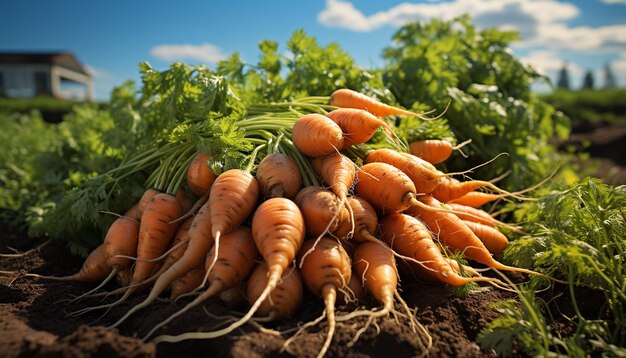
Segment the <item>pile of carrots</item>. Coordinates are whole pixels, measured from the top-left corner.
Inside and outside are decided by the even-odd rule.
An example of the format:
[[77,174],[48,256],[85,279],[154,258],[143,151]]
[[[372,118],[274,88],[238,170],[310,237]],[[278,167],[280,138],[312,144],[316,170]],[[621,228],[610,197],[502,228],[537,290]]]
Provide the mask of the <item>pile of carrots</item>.
[[[245,167],[227,170],[218,175],[208,166],[212,153],[199,153],[189,148],[173,152],[174,159],[180,159],[180,169],[154,174],[153,188],[146,190],[141,200],[112,224],[102,244],[91,253],[77,274],[57,279],[102,283],[79,298],[110,294],[97,291],[115,277],[121,286],[115,293],[123,295],[116,302],[73,312],[79,314],[115,306],[133,294],[149,292],[144,301],[131,309],[112,326],[118,326],[136,312],[149,305],[169,289],[172,300],[188,294],[196,296],[187,306],[144,334],[144,339],[151,338],[159,329],[210,297],[220,297],[228,303],[248,299],[251,308],[240,319],[214,332],[192,332],[176,336],[156,336],[154,342],[175,342],[187,339],[207,339],[226,335],[251,320],[264,321],[279,320],[296,312],[302,301],[304,287],[324,301],[328,331],[319,355],[323,356],[329,347],[337,324],[362,316],[368,317],[368,323],[398,310],[421,339],[424,353],[431,347],[431,337],[398,292],[399,270],[408,270],[416,277],[454,286],[480,281],[506,290],[506,284],[497,279],[483,276],[471,267],[448,257],[448,251],[462,252],[465,258],[495,269],[534,273],[527,270],[504,265],[492,257],[505,249],[509,241],[497,228],[505,225],[478,207],[493,200],[516,196],[487,181],[461,181],[437,169],[434,165],[447,159],[457,147],[441,139],[407,143],[397,137],[385,116],[421,115],[386,105],[355,91],[341,89],[333,93],[323,110],[299,115],[275,131],[268,127],[265,144],[259,144]],[[342,315],[335,314],[336,303],[359,300],[368,293],[383,307],[379,309],[362,309]],[[384,135],[388,145],[372,147],[366,145],[378,131]],[[259,128],[266,122],[251,117],[245,123],[250,130]]]

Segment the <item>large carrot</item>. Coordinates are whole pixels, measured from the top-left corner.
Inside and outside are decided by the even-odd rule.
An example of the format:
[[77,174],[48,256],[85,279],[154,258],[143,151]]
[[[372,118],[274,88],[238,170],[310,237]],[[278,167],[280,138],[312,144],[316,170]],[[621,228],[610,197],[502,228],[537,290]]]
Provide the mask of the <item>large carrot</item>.
[[143,194],[138,203],[138,206],[136,211],[137,219],[140,221],[146,208],[149,202],[157,195],[161,193],[163,193],[159,190],[154,188],[148,188]]
[[202,271],[204,273],[209,267],[215,256],[219,257],[215,265],[209,274],[208,278],[209,288],[186,306],[155,326],[144,338],[144,341],[161,327],[203,302],[207,299],[236,286],[245,280],[252,270],[255,264],[255,260],[257,253],[252,237],[250,228],[245,226],[241,226],[236,229],[225,234],[222,238],[222,243],[216,255],[215,248],[207,255]]
[[297,163],[291,156],[281,153],[274,153],[265,157],[257,167],[256,178],[259,183],[262,195],[267,198],[280,197],[293,198],[298,192],[302,184],[302,176]]
[[331,191],[337,195],[341,201],[345,201],[349,191],[353,184],[356,177],[356,165],[347,157],[339,153],[334,153],[327,156],[314,158],[311,162],[312,169],[329,185]]
[[318,354],[318,358],[324,356],[329,347],[333,337],[336,325],[335,316],[335,304],[337,297],[337,292],[341,290],[345,290],[350,280],[352,271],[350,259],[348,255],[341,245],[335,240],[324,237],[313,247],[315,243],[314,240],[306,241],[303,246],[301,252],[307,252],[311,249],[313,250],[305,257],[300,257],[300,268],[304,282],[308,289],[316,295],[322,297],[324,301],[327,320],[329,325],[328,335],[321,349]]
[[354,191],[373,206],[384,213],[389,212],[398,212],[403,211],[416,203],[416,188],[411,179],[399,169],[389,164],[381,162],[372,162],[361,167],[357,174],[357,183]]
[[370,163],[379,162],[388,164],[400,170],[408,176],[413,182],[418,193],[430,193],[438,186],[444,174],[440,172],[431,164],[419,158],[407,153],[403,153],[390,149],[382,148],[373,151],[366,156],[365,163]]
[[496,194],[481,192],[472,191],[455,199],[449,201],[449,203],[455,203],[475,208],[477,208],[483,205],[496,200],[501,199],[507,196],[503,194]]
[[405,115],[418,117],[422,117],[422,115],[396,107],[391,106],[375,100],[372,98],[358,92],[348,89],[340,89],[333,92],[330,99],[330,105],[346,108],[355,108],[365,110],[376,116],[380,117],[394,115]]
[[266,201],[257,208],[252,221],[252,231],[254,241],[268,267],[267,284],[248,312],[241,319],[222,329],[214,332],[205,332],[187,333],[177,336],[159,336],[153,342],[177,342],[188,339],[205,339],[219,337],[231,332],[247,322],[256,312],[262,304],[279,283],[282,276],[294,259],[302,244],[305,231],[304,220],[296,204],[286,198],[273,198]]
[[307,156],[312,157],[324,156],[335,152],[344,147],[344,137],[341,129],[337,124],[327,117],[319,114],[307,114],[296,121],[292,129],[292,141],[300,152]]
[[478,209],[468,206],[455,203],[450,203],[446,205],[451,208],[457,216],[463,220],[476,222],[487,226],[494,227],[497,220],[488,213],[483,210]]
[[328,113],[327,117],[337,123],[343,132],[344,142],[343,148],[353,145],[365,143],[371,139],[379,128],[383,128],[384,132],[391,140],[395,140],[395,135],[392,129],[386,122],[367,111],[359,109],[349,108],[341,108]]
[[433,240],[430,232],[426,226],[416,218],[404,214],[396,213],[391,213],[381,220],[381,227],[380,232],[385,242],[397,252],[413,259],[421,266],[427,270],[440,281],[455,286],[460,286],[469,282],[484,281],[492,281],[492,279],[480,277],[476,278],[469,278],[458,275],[456,270],[451,266],[449,261],[445,258]]
[[[443,244],[454,250],[462,251],[467,258],[497,269],[502,270],[522,272],[532,274],[538,274],[530,270],[508,266],[501,263],[495,260],[481,241],[469,228],[462,220],[452,213],[447,212],[427,210],[420,206],[414,206],[405,212],[407,214],[419,218],[438,238]],[[432,207],[441,208],[441,203],[431,196],[425,195],[418,198],[424,203]]]
[[208,164],[209,155],[206,153],[197,153],[193,160],[187,168],[186,177],[189,188],[193,193],[199,197],[206,195],[209,191],[212,184],[215,180],[217,176],[209,167]]

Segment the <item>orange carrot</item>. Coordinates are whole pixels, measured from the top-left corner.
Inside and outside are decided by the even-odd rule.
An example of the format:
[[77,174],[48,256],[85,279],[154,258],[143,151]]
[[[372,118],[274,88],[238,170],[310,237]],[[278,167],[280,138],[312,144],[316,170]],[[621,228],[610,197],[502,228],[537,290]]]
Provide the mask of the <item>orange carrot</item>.
[[475,208],[477,208],[487,203],[503,198],[507,195],[472,191],[464,195],[450,201],[448,203],[455,203]]
[[311,162],[311,165],[314,171],[330,186],[330,190],[337,195],[341,201],[345,200],[352,185],[356,177],[356,166],[349,158],[339,153],[334,153],[327,156],[314,158]]
[[159,257],[166,251],[178,228],[178,224],[170,224],[170,222],[182,215],[182,205],[175,196],[165,193],[161,193],[153,197],[147,205],[143,214],[139,230],[139,241],[137,247],[137,259],[133,273],[132,283],[139,283],[146,279],[150,274],[155,265],[155,262],[145,261]]
[[381,231],[382,237],[387,244],[400,254],[415,259],[418,264],[430,272],[440,281],[455,286],[460,286],[470,282],[483,281],[491,281],[491,279],[481,277],[475,278],[469,278],[458,275],[447,259],[443,255],[433,240],[430,232],[426,226],[416,218],[404,214],[396,213],[392,213],[381,220]]
[[209,192],[210,188],[217,176],[209,167],[208,164],[209,155],[206,153],[197,153],[193,160],[189,165],[186,172],[187,182],[190,190],[200,198]]
[[346,220],[348,216],[348,212],[336,195],[330,191],[321,187],[313,186],[309,186],[302,189],[293,200],[298,206],[305,220],[307,236],[316,237],[328,232],[332,233],[338,228],[341,222]]
[[378,219],[375,209],[363,198],[356,196],[349,196],[347,202],[353,213],[353,223],[350,219],[343,221],[333,234],[337,237],[343,240],[347,240],[351,238],[355,241],[358,242],[377,240],[373,235],[376,231],[378,226]]
[[[534,271],[507,266],[493,259],[489,252],[480,240],[468,227],[462,220],[452,213],[447,212],[427,210],[419,206],[414,206],[405,212],[407,214],[419,218],[438,238],[442,243],[454,250],[461,251],[468,258],[496,269],[521,272],[532,274],[536,274]],[[431,196],[427,195],[418,198],[424,203],[432,207],[441,208],[441,203]]]
[[420,117],[422,115],[399,108],[388,105],[375,100],[372,98],[365,95],[349,89],[338,89],[331,94],[330,105],[346,108],[356,108],[365,110],[379,117],[394,115],[404,115]]
[[372,162],[361,167],[357,174],[357,183],[354,191],[377,209],[383,212],[399,212],[405,210],[412,205],[416,200],[416,190],[414,185],[410,178],[399,169],[389,164],[380,162]]
[[421,158],[432,164],[438,164],[448,159],[454,150],[458,150],[469,142],[464,142],[457,146],[453,146],[449,141],[440,139],[430,139],[426,140],[420,140],[414,141],[409,144],[409,149],[411,154]]
[[312,157],[324,156],[335,152],[343,148],[344,140],[341,128],[337,124],[327,117],[319,114],[307,114],[296,121],[292,129],[292,141],[300,152],[307,156]]
[[400,170],[409,177],[415,186],[417,193],[429,193],[437,187],[442,179],[445,175],[437,170],[433,165],[417,157],[407,153],[402,153],[390,149],[383,148],[372,151],[366,158],[364,163],[370,163],[379,162],[386,163]]
[[155,188],[151,188],[146,190],[140,199],[138,203],[137,212],[137,220],[141,220],[142,217],[147,205],[151,201],[153,197],[161,193],[163,193]]
[[[263,276],[267,278],[267,283],[263,290],[247,313],[241,319],[222,329],[212,332],[199,332],[187,333],[177,336],[162,336],[155,338],[154,342],[177,342],[188,339],[207,339],[222,336],[231,332],[247,322],[257,311],[270,294],[277,286],[286,270],[293,261],[303,242],[305,230],[304,225],[304,220],[296,204],[285,198],[272,198],[261,204],[257,209],[252,220],[252,232],[254,241],[268,267]],[[249,281],[257,281],[253,279]]]
[[352,302],[357,302],[362,300],[365,294],[364,290],[361,284],[360,278],[352,272],[348,286],[345,290],[339,290],[337,297],[337,301],[346,304]]
[[365,143],[373,137],[377,129],[382,127],[387,136],[391,139],[396,139],[392,129],[386,122],[372,114],[364,110],[351,108],[341,108],[328,113],[327,117],[337,123],[343,132],[344,142],[343,149],[353,145]]
[[450,203],[446,205],[449,206],[459,218],[465,221],[471,221],[475,222],[492,227],[495,227],[496,220],[489,214],[483,210],[478,209],[468,206],[455,203]]
[[[257,253],[252,237],[250,228],[245,226],[241,226],[225,234],[222,238],[222,243],[216,255],[215,246],[207,256],[201,269],[203,274],[199,282],[194,281],[196,288],[202,283],[205,271],[208,275],[208,279],[209,285],[208,289],[201,294],[183,308],[157,325],[147,334],[145,338],[149,337],[158,329],[209,298],[214,296],[241,283],[250,273],[254,266]],[[219,257],[211,271],[207,272],[213,262],[215,257]]]
[[487,187],[504,194],[514,195],[499,188],[492,183],[486,181],[474,180],[462,182],[454,178],[448,177],[443,177],[439,184],[431,193],[433,197],[440,201],[445,203],[453,201],[475,190],[483,187]]
[[490,253],[496,255],[502,253],[508,245],[508,240],[506,236],[499,231],[494,227],[488,226],[480,223],[464,220],[464,222],[470,229],[480,240],[484,245]]
[[[288,317],[296,312],[302,302],[303,292],[302,278],[298,270],[292,267],[281,277],[280,281],[270,295],[264,299],[256,311],[256,315],[271,321],[278,320]],[[260,263],[255,269],[249,279],[246,290],[249,301],[255,303],[260,300],[269,282],[269,277],[272,275],[266,263]]]
[[259,183],[262,195],[267,198],[280,197],[293,198],[299,190],[302,184],[302,176],[299,168],[296,162],[291,156],[281,153],[275,153],[267,156],[262,160],[257,169],[256,174],[256,178]]
[[326,310],[326,318],[328,322],[328,335],[317,357],[323,357],[327,350],[332,340],[336,325],[335,318],[335,304],[338,290],[345,290],[352,275],[352,269],[349,256],[341,245],[335,240],[324,237],[314,246],[315,240],[306,241],[302,247],[301,253],[312,251],[305,257],[300,256],[300,271],[305,284],[315,295],[322,297]]
[[174,301],[175,300],[182,295],[191,292],[198,287],[202,282],[205,275],[205,270],[204,263],[202,263],[189,271],[184,275],[178,278],[173,282],[172,281],[170,300]]
[[237,309],[243,306],[246,301],[246,298],[244,292],[243,284],[240,284],[227,290],[221,292],[219,296],[220,300],[226,304],[229,308],[233,309]]

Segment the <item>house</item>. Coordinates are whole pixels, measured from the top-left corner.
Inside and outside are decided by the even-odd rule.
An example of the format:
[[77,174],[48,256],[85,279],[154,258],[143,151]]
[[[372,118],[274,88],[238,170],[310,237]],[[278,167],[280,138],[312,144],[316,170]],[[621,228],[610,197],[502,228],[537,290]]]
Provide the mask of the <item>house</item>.
[[93,81],[91,76],[71,52],[36,53],[0,52],[0,97],[25,98],[45,95],[62,99],[93,100]]

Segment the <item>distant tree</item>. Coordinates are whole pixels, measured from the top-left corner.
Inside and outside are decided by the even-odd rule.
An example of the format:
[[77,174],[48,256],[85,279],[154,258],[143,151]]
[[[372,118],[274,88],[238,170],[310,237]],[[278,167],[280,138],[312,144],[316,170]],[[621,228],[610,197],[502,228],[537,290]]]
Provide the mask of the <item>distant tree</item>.
[[570,88],[569,76],[569,72],[566,64],[565,63],[559,72],[559,76],[557,82],[557,88],[569,90]]
[[594,87],[594,76],[592,72],[593,71],[588,70],[585,74],[583,81],[582,88],[583,89],[593,89]]
[[606,62],[604,68],[604,88],[615,88],[616,86],[616,82],[610,63]]

